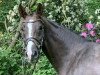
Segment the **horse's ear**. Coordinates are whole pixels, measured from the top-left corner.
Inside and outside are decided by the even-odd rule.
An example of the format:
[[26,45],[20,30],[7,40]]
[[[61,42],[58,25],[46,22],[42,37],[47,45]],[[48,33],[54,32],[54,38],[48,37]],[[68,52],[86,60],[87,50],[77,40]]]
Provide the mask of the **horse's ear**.
[[41,16],[43,13],[43,5],[40,3],[38,3],[37,10],[37,14]]
[[27,15],[27,14],[24,7],[20,4],[18,10],[21,17],[25,18]]

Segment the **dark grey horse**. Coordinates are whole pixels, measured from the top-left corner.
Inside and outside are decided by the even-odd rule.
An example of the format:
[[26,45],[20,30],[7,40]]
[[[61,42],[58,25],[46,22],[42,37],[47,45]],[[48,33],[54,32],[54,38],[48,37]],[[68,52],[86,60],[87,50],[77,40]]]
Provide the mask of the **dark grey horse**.
[[59,75],[100,75],[100,44],[95,43],[93,42],[89,42],[86,40],[62,26],[57,24],[56,22],[51,21],[44,17],[43,16],[42,12],[43,12],[42,6],[40,3],[37,8],[37,11],[30,15],[27,15],[27,14],[24,9],[20,4],[19,8],[19,12],[22,18],[21,20],[22,22],[23,35],[25,43],[26,43],[26,49],[29,62],[30,61],[35,57],[39,56],[38,55],[38,51],[40,50],[40,46],[42,46],[42,49],[45,54],[50,61],[51,63],[54,67],[58,74]]

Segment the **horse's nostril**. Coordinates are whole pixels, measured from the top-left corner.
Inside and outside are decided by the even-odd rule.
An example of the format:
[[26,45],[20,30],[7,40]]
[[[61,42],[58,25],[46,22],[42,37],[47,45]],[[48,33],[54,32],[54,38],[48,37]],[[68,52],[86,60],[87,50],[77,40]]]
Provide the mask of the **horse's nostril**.
[[38,57],[38,51],[34,51],[33,57],[36,58]]
[[34,54],[35,55],[37,55],[38,54],[36,50]]

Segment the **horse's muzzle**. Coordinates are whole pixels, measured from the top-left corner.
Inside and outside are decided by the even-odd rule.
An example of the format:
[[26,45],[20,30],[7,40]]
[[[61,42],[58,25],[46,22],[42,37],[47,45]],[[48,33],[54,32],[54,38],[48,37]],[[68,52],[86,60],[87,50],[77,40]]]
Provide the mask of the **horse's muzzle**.
[[39,54],[38,50],[33,49],[32,52],[33,53],[29,53],[27,52],[26,56],[27,54],[27,58],[28,62],[34,61],[34,60],[38,58]]

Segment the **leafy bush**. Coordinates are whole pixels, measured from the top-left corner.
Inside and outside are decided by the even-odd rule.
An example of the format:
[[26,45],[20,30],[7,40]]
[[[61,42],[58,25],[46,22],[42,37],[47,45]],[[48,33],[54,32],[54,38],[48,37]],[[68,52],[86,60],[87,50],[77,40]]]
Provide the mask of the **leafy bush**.
[[8,51],[8,49],[4,47],[5,48],[1,47],[3,48],[0,48],[0,75],[16,75],[16,74],[20,68],[20,65],[19,64],[21,60],[18,58],[21,58],[21,55],[14,51],[13,52],[9,49]]

